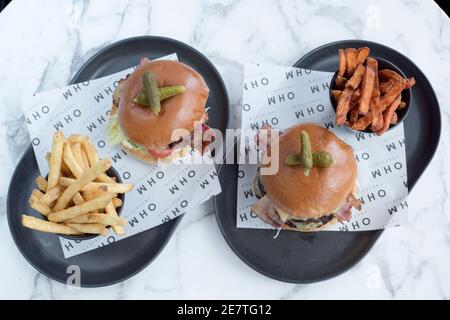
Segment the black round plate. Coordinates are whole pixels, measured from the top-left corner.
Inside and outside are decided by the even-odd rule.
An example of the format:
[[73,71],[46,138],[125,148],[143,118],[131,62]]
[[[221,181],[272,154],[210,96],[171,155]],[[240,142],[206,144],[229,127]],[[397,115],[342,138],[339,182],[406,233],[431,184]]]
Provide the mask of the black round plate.
[[[27,229],[21,226],[21,214],[34,212],[28,206],[28,199],[34,186],[34,181],[39,172],[33,149],[30,145],[17,166],[9,186],[7,202],[7,213],[10,230],[16,244],[23,255],[37,270],[52,279],[65,283],[69,275],[67,268],[71,265],[78,265],[81,270],[81,287],[95,287],[109,285],[120,282],[136,274],[152,262],[163,249],[181,220],[181,216],[161,225],[115,243],[66,259],[64,258],[60,242],[57,236]],[[192,47],[178,41],[166,38],[145,36],[122,40],[107,47],[99,52],[90,59],[72,79],[71,84],[108,75],[138,64],[141,57],[156,58],[173,53],[177,53],[179,60],[190,66],[202,75],[210,89],[210,94],[206,105],[211,108],[209,125],[222,131],[226,129],[228,118],[228,97],[224,83],[216,69],[206,57]]]
[[[310,283],[327,279],[338,275],[354,266],[370,249],[383,231],[349,232],[326,232],[302,233],[289,231],[281,232],[277,239],[272,239],[276,233],[272,230],[238,229],[236,225],[236,210],[238,165],[222,165],[219,171],[219,180],[224,187],[221,194],[215,197],[214,203],[218,224],[226,240],[232,249],[244,262],[257,271],[269,277],[282,281],[294,283]],[[441,123],[439,105],[433,89],[423,73],[406,57],[390,48],[372,42],[351,40],[331,43],[318,48],[301,58],[294,66],[317,70],[335,72],[338,61],[338,49],[342,48],[367,46],[371,48],[371,53],[394,63],[409,77],[414,76],[417,84],[412,88],[411,110],[404,122],[406,138],[406,149],[408,168],[408,187],[412,188],[432,158],[439,142]]]

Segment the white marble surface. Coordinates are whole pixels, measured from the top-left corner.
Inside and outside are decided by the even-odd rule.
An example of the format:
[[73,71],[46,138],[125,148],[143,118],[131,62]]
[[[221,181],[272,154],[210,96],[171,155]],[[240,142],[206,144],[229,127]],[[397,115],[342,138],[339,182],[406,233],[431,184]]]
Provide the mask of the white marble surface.
[[[182,1],[62,0],[15,0],[0,15],[0,174],[3,182],[0,186],[0,298],[48,299],[133,298],[163,299],[168,298],[277,298],[299,299],[334,298],[450,298],[450,205],[447,182],[450,178],[448,161],[450,130],[450,21],[431,0],[339,1],[267,1],[245,0],[211,1],[203,0]],[[18,160],[30,141],[23,118],[21,98],[32,93],[66,84],[83,63],[98,50],[114,41],[138,35],[155,35],[171,37],[187,43],[202,51],[218,68],[226,82],[234,110],[240,98],[239,74],[242,62],[272,63],[290,65],[304,54],[318,46],[335,40],[357,38],[381,42],[408,55],[427,74],[441,102],[443,125],[441,143],[436,156],[409,196],[410,225],[386,231],[368,255],[351,270],[336,278],[312,285],[295,285],[278,282],[256,273],[237,258],[223,239],[215,220],[210,203],[186,216],[166,248],[156,261],[138,275],[118,285],[95,289],[72,289],[47,279],[30,266],[15,247],[8,228],[5,209],[8,182]],[[238,124],[234,116],[231,125]]]

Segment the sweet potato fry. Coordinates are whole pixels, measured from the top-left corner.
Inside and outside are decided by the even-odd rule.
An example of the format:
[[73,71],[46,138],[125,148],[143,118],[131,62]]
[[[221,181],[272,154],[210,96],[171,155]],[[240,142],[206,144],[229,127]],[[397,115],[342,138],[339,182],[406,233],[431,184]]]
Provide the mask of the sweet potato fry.
[[398,116],[396,112],[394,112],[392,117],[391,120],[390,124],[393,125],[397,124],[398,120]]
[[384,94],[390,90],[396,81],[397,80],[392,79],[388,79],[390,80],[380,83],[379,88],[381,94]]
[[412,77],[406,80],[405,90],[406,89],[408,89],[412,87],[412,85],[413,87],[415,83],[415,79],[416,78]]
[[343,90],[345,87],[345,85],[347,81],[347,79],[343,77],[337,76],[335,80],[335,86],[337,90]]
[[347,114],[349,111],[351,98],[354,92],[355,91],[351,88],[349,87],[344,89],[339,100],[336,110],[336,124],[339,125],[344,124],[346,120]]
[[389,128],[393,115],[398,107],[401,101],[401,96],[400,93],[388,107],[383,114],[384,118],[383,121],[383,125],[380,130],[379,130],[375,132],[377,135],[381,135],[386,132]]
[[331,91],[334,100],[337,104],[339,100],[342,93],[342,90],[332,90],[332,93]]
[[360,84],[362,79],[365,72],[365,68],[363,65],[359,64],[355,70],[351,78],[347,81],[345,85],[346,87],[350,87],[353,89],[357,89]]
[[357,55],[356,60],[357,64],[364,64],[364,63],[369,55],[370,51],[370,48],[366,47],[362,47],[357,50]]
[[358,119],[359,115],[359,109],[357,104],[352,104],[352,106],[349,115],[349,119],[348,121],[351,127]]
[[401,93],[404,88],[406,84],[406,80],[405,82],[403,78],[402,81],[396,81],[390,90],[383,95],[380,100],[380,107],[382,111],[383,111],[391,105]]
[[387,80],[391,79],[397,81],[402,81],[403,79],[403,77],[401,75],[394,71],[389,69],[384,69],[379,71],[379,76],[381,79],[385,79]]
[[366,129],[370,124],[372,120],[371,113],[368,113],[368,114],[360,118],[352,125],[352,129],[355,130],[361,131]]
[[346,58],[345,54],[344,49],[339,49],[339,69],[338,74],[340,77],[344,77],[346,70],[347,63],[346,62]]
[[372,94],[369,107],[370,107],[370,111],[372,115],[371,124],[371,128],[374,132],[375,131],[381,128],[383,124],[383,117],[382,112],[380,108],[380,97],[381,93],[379,89],[378,65],[376,65],[375,71],[375,75],[374,86],[372,92]]
[[348,48],[344,50],[346,51],[345,52],[347,68],[346,71],[348,72],[346,73],[349,78],[354,72],[356,68],[357,64],[357,56],[356,49],[352,48]]
[[375,75],[377,68],[378,62],[374,59],[369,57],[367,59],[365,71],[362,81],[361,88],[361,96],[359,104],[359,110],[360,114],[364,115],[368,114],[369,110],[370,102],[375,81]]

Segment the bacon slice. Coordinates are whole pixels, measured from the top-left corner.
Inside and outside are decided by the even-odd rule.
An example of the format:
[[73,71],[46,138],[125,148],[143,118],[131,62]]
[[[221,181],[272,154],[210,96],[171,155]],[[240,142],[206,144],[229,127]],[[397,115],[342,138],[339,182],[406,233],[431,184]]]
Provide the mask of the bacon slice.
[[276,228],[280,228],[284,224],[281,220],[271,200],[266,196],[265,196],[259,200],[256,204],[254,204],[251,210],[253,212],[261,219],[265,222],[271,225]]

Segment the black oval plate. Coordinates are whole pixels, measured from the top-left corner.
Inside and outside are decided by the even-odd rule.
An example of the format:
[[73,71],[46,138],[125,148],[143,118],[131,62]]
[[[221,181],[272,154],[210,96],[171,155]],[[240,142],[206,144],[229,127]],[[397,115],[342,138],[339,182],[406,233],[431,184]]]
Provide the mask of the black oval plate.
[[[64,258],[60,242],[57,236],[27,229],[21,226],[21,215],[25,213],[40,215],[29,208],[28,199],[34,186],[34,181],[39,172],[33,149],[30,144],[16,168],[9,186],[7,202],[7,212],[10,231],[17,246],[25,258],[39,271],[51,279],[64,283],[68,277],[67,268],[71,265],[78,265],[81,270],[81,287],[94,287],[110,285],[120,282],[136,274],[152,262],[163,249],[181,220],[181,216],[161,225],[115,243],[66,259]],[[141,57],[146,57],[153,59],[173,53],[177,53],[179,60],[193,68],[203,76],[211,91],[206,105],[211,107],[209,125],[222,131],[226,129],[228,118],[228,97],[224,83],[220,75],[208,59],[195,49],[181,42],[166,38],[145,36],[122,40],[105,48],[89,59],[72,80],[71,84],[108,75],[120,71],[138,64]]]
[[[221,194],[215,197],[214,202],[218,224],[226,240],[232,249],[244,262],[257,271],[269,277],[282,281],[293,283],[310,283],[324,280],[338,275],[354,266],[370,249],[383,231],[348,232],[319,232],[313,233],[281,232],[277,239],[273,239],[275,232],[271,230],[241,229],[236,227],[236,210],[238,165],[222,165],[219,171],[219,180],[224,188]],[[412,88],[411,110],[404,122],[405,129],[408,182],[410,191],[433,157],[440,138],[441,122],[439,106],[435,93],[426,77],[411,60],[394,50],[382,45],[365,41],[351,40],[331,43],[320,47],[309,53],[295,63],[295,67],[334,72],[338,64],[338,49],[342,48],[367,46],[371,48],[371,53],[394,63],[409,77],[414,76],[417,84]]]

